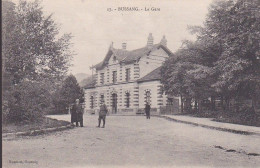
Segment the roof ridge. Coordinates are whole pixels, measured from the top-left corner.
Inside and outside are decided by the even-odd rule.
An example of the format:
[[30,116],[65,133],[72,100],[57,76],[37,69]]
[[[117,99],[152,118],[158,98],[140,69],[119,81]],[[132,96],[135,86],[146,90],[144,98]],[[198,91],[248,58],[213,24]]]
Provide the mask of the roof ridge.
[[122,62],[125,63],[130,63],[136,61],[142,57],[150,53],[150,52],[155,50],[161,48],[166,51],[168,55],[172,55],[172,53],[167,46],[164,46],[164,45],[160,43],[155,43],[157,44],[154,44],[150,47],[146,46],[136,49],[133,50],[117,49],[113,47],[110,47],[103,61],[101,62],[103,63],[96,64],[95,67],[100,69],[101,68],[103,67],[105,62],[104,61],[110,59],[111,53],[115,55],[120,63]]

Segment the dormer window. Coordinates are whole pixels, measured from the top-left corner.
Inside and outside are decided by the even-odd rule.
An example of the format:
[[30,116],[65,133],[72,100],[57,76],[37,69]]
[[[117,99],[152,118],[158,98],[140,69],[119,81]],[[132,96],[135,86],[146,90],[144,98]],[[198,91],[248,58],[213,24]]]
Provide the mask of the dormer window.
[[116,60],[116,56],[114,56],[113,59],[114,63]]

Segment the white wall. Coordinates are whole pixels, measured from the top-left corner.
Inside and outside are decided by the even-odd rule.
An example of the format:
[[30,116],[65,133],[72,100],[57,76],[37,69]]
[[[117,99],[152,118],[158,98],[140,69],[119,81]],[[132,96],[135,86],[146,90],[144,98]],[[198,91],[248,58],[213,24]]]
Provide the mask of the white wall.
[[149,56],[144,56],[140,59],[139,63],[140,71],[140,78],[141,78],[149,73],[155,69],[161,66],[162,64],[168,56],[168,55],[161,47],[159,50],[155,50],[150,53]]
[[139,108],[144,108],[145,106],[145,90],[148,89],[151,91],[151,108],[159,108],[158,105],[158,86],[160,86],[160,81],[151,81],[149,82],[139,83]]
[[112,100],[112,93],[116,93],[118,97],[117,101],[118,103],[117,105],[118,109],[123,109],[127,108],[125,103],[126,93],[127,92],[131,93],[130,94],[130,107],[128,108],[136,108],[134,105],[134,88],[138,85],[135,83],[124,83],[126,84],[122,84],[107,86],[100,86],[92,89],[85,89],[85,93],[86,109],[89,110],[90,108],[90,99],[92,95],[94,96],[95,104],[95,109],[99,109],[100,103],[100,101],[101,93],[102,95],[103,93],[105,102],[109,109],[111,110],[112,106],[111,98]]

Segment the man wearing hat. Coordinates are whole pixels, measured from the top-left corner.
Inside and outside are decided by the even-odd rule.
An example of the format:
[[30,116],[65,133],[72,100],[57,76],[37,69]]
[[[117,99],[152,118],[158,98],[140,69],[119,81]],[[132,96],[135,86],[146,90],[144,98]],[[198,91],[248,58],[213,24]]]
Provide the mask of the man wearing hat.
[[79,102],[79,98],[78,100],[77,98],[75,104],[73,104],[71,112],[71,123],[77,122],[76,123],[76,127],[80,126],[79,125],[78,124],[79,121],[80,123],[81,128],[82,126],[83,128],[83,110],[82,106]]
[[103,120],[103,124],[102,128],[105,128],[105,122],[107,111],[108,113],[107,106],[105,104],[104,100],[101,100],[101,104],[99,114],[98,122],[98,126],[96,127],[100,127],[101,121],[102,120]]

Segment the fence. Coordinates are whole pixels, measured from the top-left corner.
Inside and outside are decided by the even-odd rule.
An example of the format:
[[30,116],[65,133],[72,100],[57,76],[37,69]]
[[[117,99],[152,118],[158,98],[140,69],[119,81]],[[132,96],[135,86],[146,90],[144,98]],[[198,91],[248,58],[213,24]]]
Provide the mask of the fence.
[[164,106],[161,106],[160,109],[160,114],[165,115],[176,114],[180,113],[179,104],[179,99],[171,99],[171,101],[166,104],[168,105]]

